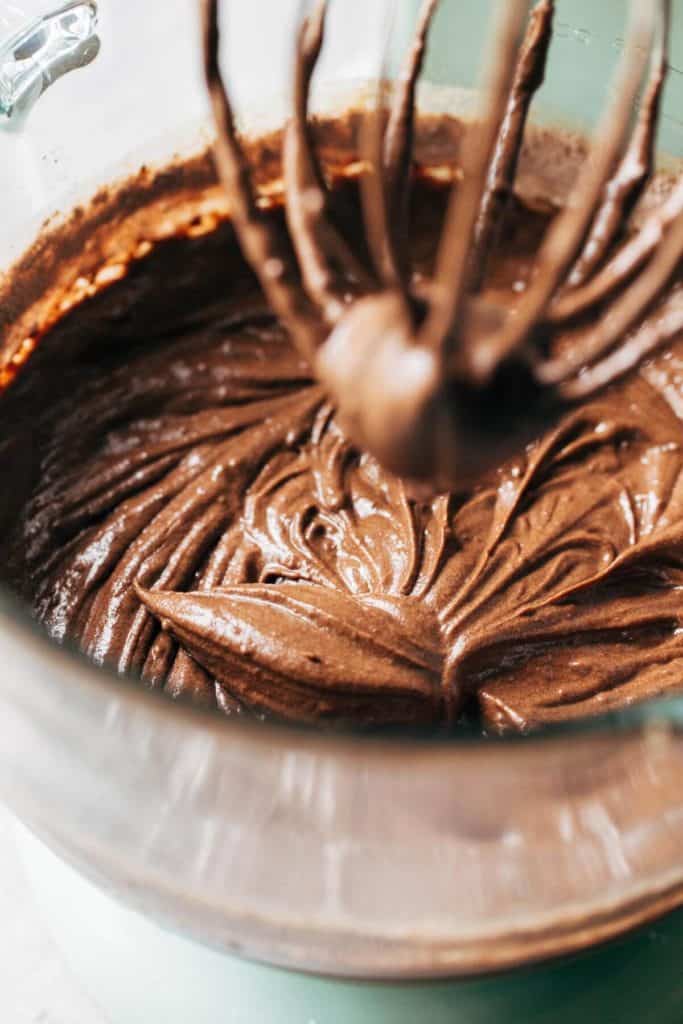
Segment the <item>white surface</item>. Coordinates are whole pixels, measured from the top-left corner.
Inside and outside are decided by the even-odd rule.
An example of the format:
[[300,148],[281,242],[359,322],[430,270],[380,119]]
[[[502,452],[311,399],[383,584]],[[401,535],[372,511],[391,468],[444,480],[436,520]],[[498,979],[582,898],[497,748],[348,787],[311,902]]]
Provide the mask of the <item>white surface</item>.
[[0,953],[0,1018],[4,1024],[106,1024],[105,1018],[81,992],[78,984],[64,963],[41,917],[25,876],[14,843],[11,820],[6,811],[0,807]]

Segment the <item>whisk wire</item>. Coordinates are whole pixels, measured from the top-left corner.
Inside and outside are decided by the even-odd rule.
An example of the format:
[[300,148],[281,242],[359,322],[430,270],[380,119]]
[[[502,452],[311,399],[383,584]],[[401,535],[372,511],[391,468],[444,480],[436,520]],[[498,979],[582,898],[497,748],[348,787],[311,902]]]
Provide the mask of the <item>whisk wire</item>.
[[498,366],[517,350],[526,350],[531,360],[535,359],[533,341],[534,329],[543,318],[554,295],[578,255],[594,217],[596,206],[622,152],[630,125],[632,112],[640,89],[653,38],[657,8],[661,0],[632,0],[625,48],[617,71],[613,90],[614,98],[608,105],[597,132],[590,158],[581,174],[568,204],[550,228],[538,256],[536,276],[516,312],[499,332],[471,348],[469,369],[472,378],[483,385]]
[[468,283],[468,271],[472,240],[493,154],[499,134],[515,72],[517,54],[528,9],[527,0],[500,0],[496,14],[492,48],[486,62],[485,85],[483,89],[480,118],[466,137],[462,158],[463,180],[461,185],[454,187],[438,252],[432,306],[420,335],[420,342],[440,353],[443,361],[448,361],[449,349],[457,346],[459,320]]

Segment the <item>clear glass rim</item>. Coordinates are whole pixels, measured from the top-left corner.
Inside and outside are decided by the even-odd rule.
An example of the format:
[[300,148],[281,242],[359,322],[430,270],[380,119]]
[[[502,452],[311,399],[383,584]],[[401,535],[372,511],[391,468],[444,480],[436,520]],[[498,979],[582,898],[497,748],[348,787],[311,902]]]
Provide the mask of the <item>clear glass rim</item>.
[[[444,918],[423,918],[421,899],[416,933],[388,919],[373,929],[374,917],[345,923],[321,913],[285,914],[277,901],[260,906],[254,893],[246,892],[247,908],[230,904],[230,893],[194,886],[178,865],[175,871],[163,870],[128,841],[108,843],[106,829],[78,819],[66,793],[66,806],[16,799],[11,778],[3,782],[3,796],[25,824],[49,846],[86,875],[169,928],[178,928],[209,946],[235,951],[251,959],[329,977],[413,980],[486,975],[571,954],[620,936],[683,904],[683,870],[678,859],[657,853],[649,871],[634,871],[621,888],[607,872],[612,888],[581,890],[559,905],[543,902],[519,920],[514,898],[501,916],[459,920],[457,910]],[[327,735],[287,724],[231,721],[189,705],[179,705],[160,694],[148,694],[135,682],[99,668],[70,647],[56,647],[10,595],[0,593],[0,638],[9,631],[33,666],[47,658],[66,685],[54,699],[69,705],[66,715],[79,729],[82,705],[117,705],[118,712],[163,744],[170,734],[177,749],[214,748],[219,759],[238,758],[251,772],[282,767],[293,755],[297,763],[333,766],[337,798],[363,791],[363,773],[369,773],[368,806],[381,806],[397,780],[415,771],[421,781],[408,790],[407,823],[424,821],[418,800],[437,801],[436,811],[428,810],[424,819],[435,832],[427,844],[450,841],[462,825],[456,816],[440,839],[439,814],[450,805],[446,778],[474,787],[482,766],[493,788],[520,772],[520,788],[532,802],[537,798],[535,779],[541,778],[540,807],[531,806],[531,830],[523,841],[527,871],[539,862],[532,840],[554,801],[551,792],[564,793],[565,773],[581,762],[578,805],[588,811],[602,802],[601,766],[614,758],[618,807],[634,785],[627,769],[622,780],[619,765],[634,752],[638,781],[650,764],[650,750],[667,765],[675,765],[682,752],[673,716],[663,709],[664,732],[648,717],[628,715],[608,731],[595,722],[577,738],[575,729],[553,729],[532,738],[456,742],[443,738],[369,736],[356,733]],[[302,821],[285,821],[286,831],[301,829],[296,843],[319,863],[326,844],[318,833],[319,809],[307,808]],[[216,803],[211,813],[220,813],[222,830],[252,802],[252,792],[243,792],[240,805]],[[489,858],[502,855],[500,843],[492,844],[485,833],[473,842]],[[661,814],[661,795],[655,787],[655,804],[641,820],[649,831]],[[357,866],[358,880],[385,868],[364,855]],[[114,779],[105,784],[126,801],[130,799],[130,779]],[[254,830],[247,843],[269,849],[269,827]],[[184,818],[196,839],[196,825],[206,823],[206,808],[198,810],[190,802],[195,819]],[[81,776],[92,770],[93,761],[75,754],[71,762]],[[148,784],[147,807],[161,797],[167,785]],[[664,794],[666,810],[680,817],[668,780]],[[419,833],[416,848],[407,852],[421,862],[427,837]],[[138,820],[131,831],[146,850],[145,832]],[[191,758],[183,769],[192,776],[203,764]],[[474,831],[486,825],[490,807],[481,820],[475,810]],[[121,755],[121,739],[111,739],[112,752]],[[285,856],[284,875],[297,868]],[[646,721],[650,723],[641,740],[636,737]],[[47,745],[43,772],[52,759]],[[106,822],[111,814],[106,805],[102,810]]]

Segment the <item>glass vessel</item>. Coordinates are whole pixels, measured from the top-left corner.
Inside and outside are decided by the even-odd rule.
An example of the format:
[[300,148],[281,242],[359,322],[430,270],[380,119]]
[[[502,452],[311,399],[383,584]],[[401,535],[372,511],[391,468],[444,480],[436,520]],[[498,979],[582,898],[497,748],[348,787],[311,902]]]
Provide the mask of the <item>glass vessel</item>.
[[[676,985],[683,946],[683,921],[674,911],[683,901],[683,796],[681,792],[683,699],[647,705],[606,718],[520,740],[406,739],[320,735],[282,726],[233,722],[172,704],[50,642],[9,593],[0,592],[0,784],[2,797],[24,824],[20,834],[31,876],[65,946],[117,1024],[153,1020],[315,1022],[460,1021],[609,1019],[641,1021],[653,1006],[660,1024],[683,1017],[683,997]],[[47,216],[64,215],[112,180],[205,147],[210,134],[201,77],[195,0],[99,0],[99,51],[88,65],[67,73],[0,126],[0,268],[7,268],[29,247]],[[534,117],[591,129],[620,50],[626,4],[621,1],[560,0],[549,88]],[[225,56],[243,123],[252,132],[282,122],[287,106],[295,0],[254,0],[227,4],[232,28]],[[380,68],[386,4],[337,0],[315,103],[320,111],[352,94]],[[450,85],[473,85],[489,7],[444,2],[434,32],[426,77],[443,88],[424,92],[424,107],[449,103]],[[683,19],[678,19],[660,148],[669,157],[683,154],[680,114]],[[403,3],[394,26],[396,47],[407,38],[417,4]],[[586,946],[610,940],[620,944],[586,953]]]

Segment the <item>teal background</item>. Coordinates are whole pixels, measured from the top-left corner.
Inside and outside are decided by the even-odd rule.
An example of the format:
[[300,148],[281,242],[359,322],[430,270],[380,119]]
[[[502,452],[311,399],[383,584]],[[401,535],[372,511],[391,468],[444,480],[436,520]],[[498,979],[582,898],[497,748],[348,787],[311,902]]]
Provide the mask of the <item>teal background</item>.
[[[610,77],[616,66],[623,40],[628,9],[627,0],[558,0],[554,36],[546,82],[536,105],[536,112],[564,121],[578,128],[589,129],[594,126],[606,99]],[[443,0],[433,27],[426,70],[427,77],[434,82],[472,86],[478,82],[487,31],[494,7],[491,1],[460,3],[455,0]],[[674,0],[673,29],[669,79],[664,100],[660,145],[668,153],[683,157],[683,4]]]

